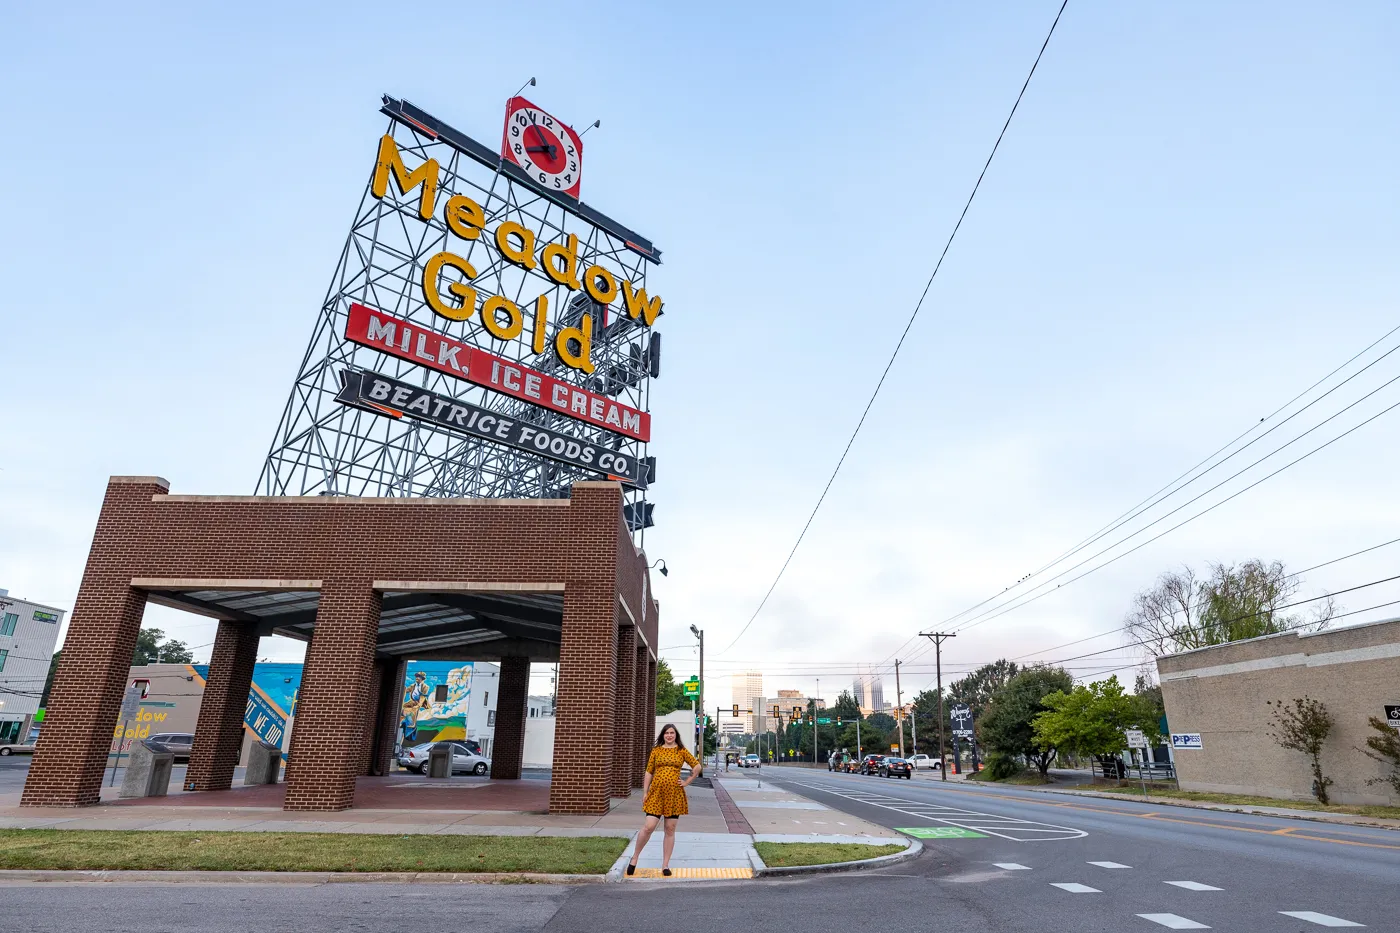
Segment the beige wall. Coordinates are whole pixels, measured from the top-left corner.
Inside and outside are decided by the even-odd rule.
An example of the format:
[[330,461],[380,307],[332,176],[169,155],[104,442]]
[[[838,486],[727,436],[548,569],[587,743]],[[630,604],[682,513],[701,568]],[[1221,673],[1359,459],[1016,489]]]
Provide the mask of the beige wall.
[[1284,633],[1163,657],[1157,661],[1170,732],[1201,732],[1204,749],[1174,751],[1181,788],[1302,799],[1311,798],[1311,765],[1303,753],[1282,749],[1269,735],[1273,714],[1266,701],[1289,701],[1306,695],[1325,704],[1335,721],[1322,755],[1323,773],[1335,782],[1328,791],[1336,803],[1400,803],[1386,785],[1367,786],[1364,780],[1381,776],[1386,769],[1360,752],[1369,733],[1368,716],[1383,717],[1385,704],[1400,704],[1400,619],[1309,634]]

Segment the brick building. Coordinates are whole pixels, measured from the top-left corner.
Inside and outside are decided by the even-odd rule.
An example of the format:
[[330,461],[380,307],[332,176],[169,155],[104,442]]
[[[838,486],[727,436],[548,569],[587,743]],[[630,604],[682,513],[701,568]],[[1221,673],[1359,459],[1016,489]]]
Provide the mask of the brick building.
[[386,774],[399,719],[404,659],[490,660],[500,664],[492,775],[499,780],[520,778],[531,661],[559,663],[550,812],[599,814],[640,785],[654,712],[657,616],[644,555],[635,548],[623,522],[621,486],[608,482],[577,482],[569,500],[170,496],[167,481],[154,477],[113,477],[109,482],[22,803],[31,806],[95,805],[145,603],[151,601],[220,619],[186,779],[194,791],[229,788],[243,733],[243,717],[260,636],[278,634],[309,642],[287,764],[286,810],[337,810],[351,807],[358,775]]

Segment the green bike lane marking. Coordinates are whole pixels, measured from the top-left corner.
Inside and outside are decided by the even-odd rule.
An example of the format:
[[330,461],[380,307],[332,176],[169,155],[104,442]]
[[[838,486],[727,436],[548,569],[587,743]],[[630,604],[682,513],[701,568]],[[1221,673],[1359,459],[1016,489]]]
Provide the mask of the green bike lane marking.
[[986,834],[980,833],[960,827],[948,826],[926,827],[896,828],[896,831],[921,839],[974,838],[987,838]]

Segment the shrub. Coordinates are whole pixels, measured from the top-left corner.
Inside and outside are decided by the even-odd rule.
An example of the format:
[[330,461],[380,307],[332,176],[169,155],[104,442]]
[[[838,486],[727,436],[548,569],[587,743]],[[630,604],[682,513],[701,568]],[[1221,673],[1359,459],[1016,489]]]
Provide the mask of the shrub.
[[1020,763],[1016,758],[1001,752],[993,752],[986,758],[986,769],[989,778],[994,781],[1005,780],[1018,774],[1022,769]]

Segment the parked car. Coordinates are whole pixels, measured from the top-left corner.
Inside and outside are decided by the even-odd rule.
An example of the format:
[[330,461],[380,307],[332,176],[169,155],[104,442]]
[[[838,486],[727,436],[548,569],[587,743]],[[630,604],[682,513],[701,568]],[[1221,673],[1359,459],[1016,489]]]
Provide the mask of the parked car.
[[882,754],[869,754],[863,759],[860,769],[860,773],[866,775],[877,775],[880,762],[886,757]]
[[33,744],[4,744],[0,746],[0,757],[16,754],[32,754],[35,747]]
[[163,733],[150,736],[146,741],[158,743],[164,746],[172,752],[176,763],[188,762],[192,750],[193,734],[173,733]]
[[761,767],[761,760],[757,754],[747,754],[740,759],[739,766],[745,768],[757,768]]
[[828,771],[841,771],[847,756],[837,753],[830,756],[828,762]]
[[895,757],[886,757],[879,762],[878,771],[879,776],[888,778],[892,777],[896,778],[901,777],[912,780],[912,768],[906,759]]
[[940,763],[929,755],[922,753],[918,753],[907,757],[907,759],[912,769],[927,769],[938,770],[940,767]]
[[[430,742],[407,748],[399,755],[398,762],[401,767],[426,775],[429,767],[429,753],[435,745],[446,744],[453,749],[452,766],[452,773],[469,773],[477,775],[486,775],[490,768],[490,761],[471,749],[465,740],[455,740],[450,742],[440,743]],[[472,741],[471,745],[480,746]]]

